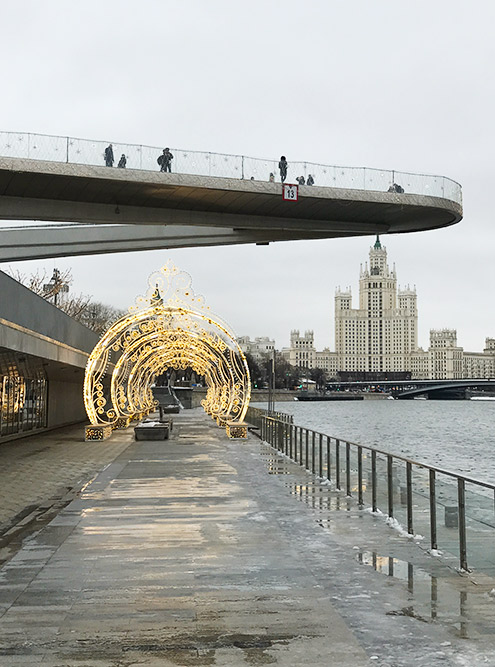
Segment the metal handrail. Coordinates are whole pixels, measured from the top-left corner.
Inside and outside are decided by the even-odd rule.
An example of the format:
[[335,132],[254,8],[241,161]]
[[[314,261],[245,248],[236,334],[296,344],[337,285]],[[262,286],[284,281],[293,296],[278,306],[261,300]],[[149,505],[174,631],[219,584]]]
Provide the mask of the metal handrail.
[[248,408],[248,413],[252,421],[256,420],[256,421],[263,417],[274,419],[288,423],[293,423],[293,415],[277,411],[270,411],[266,409],[262,408],[257,408],[250,406]]
[[[303,161],[289,161],[288,182],[295,183],[297,178],[313,176],[315,186],[344,189],[385,192],[395,183],[401,185],[406,194],[427,195],[462,203],[462,190],[460,184],[453,180],[439,175],[416,174],[411,172],[363,167],[348,167]],[[53,135],[0,131],[0,157],[19,158],[88,165],[105,165],[104,150],[111,142]],[[171,147],[171,151],[174,157],[171,163],[171,170],[176,173],[260,181],[269,181],[271,173],[275,181],[279,181],[278,158],[257,158],[241,155],[189,150]],[[162,154],[163,148],[140,144],[112,142],[115,160],[113,169],[117,167],[121,154],[126,156],[126,168],[149,171],[158,171],[157,158]],[[393,197],[402,197],[396,191]]]
[[[408,535],[415,536],[413,527],[415,514],[422,520],[429,519],[430,549],[438,550],[439,534],[443,537],[442,530],[437,523],[437,507],[445,508],[445,526],[449,529],[454,526],[447,524],[447,514],[453,511],[458,532],[459,550],[459,563],[461,570],[468,570],[468,554],[469,540],[477,524],[495,528],[495,485],[491,484],[365,445],[355,443],[281,420],[259,409],[249,408],[246,417],[247,421],[256,421],[262,439],[313,474],[334,483],[337,490],[344,491],[351,498],[357,489],[358,506],[364,506],[364,492],[371,490],[371,509],[375,512],[380,509],[390,519],[394,519],[397,489],[400,489],[400,505],[406,508],[405,521]],[[476,495],[476,505],[466,507],[466,483],[490,491],[492,496]],[[450,478],[457,484],[443,486],[443,496],[436,494],[441,474]],[[426,504],[422,510],[413,504],[413,493],[418,498],[424,498]],[[427,475],[413,481],[413,468],[426,471]],[[378,462],[384,466],[384,478],[378,478]],[[364,463],[368,461],[368,483],[364,482]],[[403,465],[403,482],[397,477]],[[352,451],[356,460],[351,462]],[[371,454],[365,459],[364,452]],[[467,531],[467,521],[471,522]]]

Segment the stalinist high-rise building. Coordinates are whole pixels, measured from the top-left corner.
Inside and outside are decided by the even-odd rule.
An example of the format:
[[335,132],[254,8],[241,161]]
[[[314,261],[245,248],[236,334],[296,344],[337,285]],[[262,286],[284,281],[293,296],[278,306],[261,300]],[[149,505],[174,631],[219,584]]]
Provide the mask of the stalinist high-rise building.
[[335,349],[340,371],[386,373],[411,371],[411,353],[418,349],[417,326],[417,298],[415,289],[398,290],[395,265],[391,270],[388,265],[386,249],[377,237],[375,244],[370,249],[368,262],[361,266],[359,286],[359,309],[353,309],[351,291],[338,289],[335,296]]
[[398,289],[395,267],[388,267],[386,250],[378,236],[375,243],[370,249],[368,262],[361,266],[359,285],[359,309],[352,309],[352,290],[338,288],[335,295],[335,352],[327,348],[320,352],[314,346],[313,330],[307,330],[302,336],[298,330],[291,331],[290,348],[282,349],[282,354],[290,364],[305,369],[320,368],[326,371],[329,378],[356,380],[397,380],[402,378],[423,379],[489,378],[495,377],[495,338],[486,338],[484,350],[480,352],[467,352],[457,344],[457,333],[455,329],[430,329],[429,349],[418,348],[418,318],[416,288]]

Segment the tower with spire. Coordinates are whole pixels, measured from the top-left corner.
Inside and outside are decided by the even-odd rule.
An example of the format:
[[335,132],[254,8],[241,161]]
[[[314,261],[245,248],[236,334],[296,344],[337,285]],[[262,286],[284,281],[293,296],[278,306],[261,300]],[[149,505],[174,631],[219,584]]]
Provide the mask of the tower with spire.
[[410,371],[411,355],[417,348],[417,309],[416,290],[409,287],[398,291],[395,264],[391,270],[387,262],[387,252],[378,235],[374,244],[370,249],[368,262],[361,266],[359,285],[359,309],[352,309],[352,295],[350,289],[343,291],[338,289],[335,296],[335,347],[338,358],[338,366],[341,371],[385,373]]

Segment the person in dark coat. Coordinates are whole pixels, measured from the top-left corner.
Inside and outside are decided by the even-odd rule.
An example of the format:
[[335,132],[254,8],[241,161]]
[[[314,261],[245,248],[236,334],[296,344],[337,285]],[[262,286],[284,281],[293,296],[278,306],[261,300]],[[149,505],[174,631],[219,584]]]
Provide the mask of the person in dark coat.
[[285,156],[282,155],[281,157],[278,165],[280,173],[281,181],[283,183],[285,182],[287,175],[288,164]]
[[309,174],[307,180],[306,185],[310,186],[314,185],[314,179],[311,174]]
[[305,180],[304,176],[301,175],[300,177],[296,177],[296,181],[297,181],[299,185],[305,185]]
[[118,168],[126,168],[126,157],[123,153],[118,163]]
[[163,150],[163,154],[158,157],[157,161],[160,166],[160,171],[165,172],[171,172],[171,162],[173,159],[173,155],[170,151],[168,147]]
[[113,147],[110,143],[106,148],[104,152],[105,164],[108,167],[113,167],[114,161]]

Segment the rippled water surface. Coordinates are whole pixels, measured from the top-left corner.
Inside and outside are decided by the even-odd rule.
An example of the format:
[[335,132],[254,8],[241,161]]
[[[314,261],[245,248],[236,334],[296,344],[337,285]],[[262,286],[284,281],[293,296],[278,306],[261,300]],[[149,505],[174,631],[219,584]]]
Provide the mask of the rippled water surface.
[[365,445],[373,446],[397,455],[403,455],[416,461],[425,463],[491,483],[495,483],[495,401],[455,401],[413,400],[409,401],[375,400],[362,401],[298,402],[277,403],[276,409],[294,415],[294,423],[329,435]]

